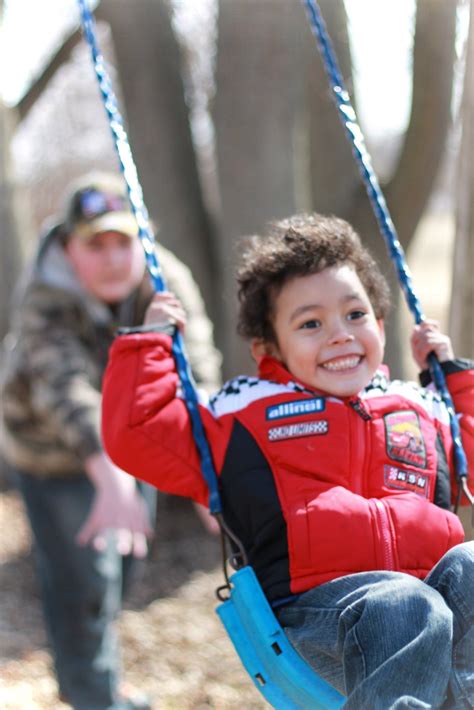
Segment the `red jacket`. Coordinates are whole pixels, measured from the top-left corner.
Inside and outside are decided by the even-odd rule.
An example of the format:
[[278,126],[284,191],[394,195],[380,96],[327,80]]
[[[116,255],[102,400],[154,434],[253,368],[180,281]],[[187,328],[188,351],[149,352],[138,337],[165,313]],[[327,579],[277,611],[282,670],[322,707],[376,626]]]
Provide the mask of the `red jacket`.
[[[224,514],[227,524],[242,541],[263,588],[271,602],[299,593],[339,576],[370,570],[397,570],[423,578],[446,551],[463,540],[463,530],[458,518],[448,510],[452,496],[452,445],[446,409],[436,393],[410,383],[388,380],[381,371],[358,397],[340,399],[313,390],[298,382],[273,358],[264,358],[260,364],[259,378],[239,377],[229,381],[201,412],[219,478]],[[175,394],[178,383],[170,350],[170,336],[150,333],[118,337],[112,348],[103,390],[103,434],[106,450],[119,467],[167,492],[187,496],[206,505],[208,493],[201,472],[185,403]],[[461,422],[466,450],[472,455],[474,412],[474,372],[464,360],[443,364],[457,411],[462,413]]]

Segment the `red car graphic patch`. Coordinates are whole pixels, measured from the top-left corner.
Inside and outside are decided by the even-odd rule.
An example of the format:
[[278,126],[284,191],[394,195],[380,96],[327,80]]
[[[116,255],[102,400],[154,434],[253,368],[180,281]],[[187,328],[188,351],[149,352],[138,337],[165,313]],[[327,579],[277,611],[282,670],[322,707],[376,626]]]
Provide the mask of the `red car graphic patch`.
[[426,468],[426,450],[417,413],[411,410],[405,410],[386,414],[384,418],[385,422],[387,454],[391,459],[420,468]]

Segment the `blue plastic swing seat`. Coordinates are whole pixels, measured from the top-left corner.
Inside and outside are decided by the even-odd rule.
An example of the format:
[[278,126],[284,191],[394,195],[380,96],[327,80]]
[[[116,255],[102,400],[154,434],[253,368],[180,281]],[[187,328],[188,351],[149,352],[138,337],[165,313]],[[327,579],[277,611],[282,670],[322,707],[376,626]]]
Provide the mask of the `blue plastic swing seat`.
[[267,600],[252,568],[247,565],[230,576],[231,587],[230,598],[218,606],[216,610],[243,664],[255,685],[269,703],[278,710],[335,710],[343,705],[345,698],[329,684],[317,675],[288,641]]

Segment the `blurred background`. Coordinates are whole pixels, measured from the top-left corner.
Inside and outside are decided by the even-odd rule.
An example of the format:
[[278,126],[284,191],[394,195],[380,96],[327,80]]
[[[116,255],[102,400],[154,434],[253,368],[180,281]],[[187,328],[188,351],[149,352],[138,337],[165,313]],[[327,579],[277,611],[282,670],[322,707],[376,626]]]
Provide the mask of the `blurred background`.
[[[333,103],[301,0],[103,0],[97,6],[99,38],[125,118],[148,209],[160,226],[159,239],[189,264],[201,286],[216,327],[216,338],[225,355],[226,377],[251,367],[245,348],[235,337],[233,274],[238,252],[238,237],[260,231],[267,220],[307,209],[336,214],[352,221],[392,275],[385,251]],[[473,354],[473,338],[465,317],[471,304],[472,228],[472,36],[470,69],[466,72],[469,38],[469,0],[324,0],[321,7],[401,241],[406,250],[426,312],[441,319],[454,338],[458,353]],[[78,12],[75,0],[4,0],[1,49],[2,80],[1,265],[0,331],[4,332],[9,296],[22,264],[47,217],[59,209],[65,184],[92,166],[117,169],[117,162],[89,55],[78,28]],[[393,284],[394,311],[387,357],[394,375],[412,374],[404,357],[406,321],[397,305],[399,289]]]
[[[239,255],[239,236],[258,233],[268,220],[311,209],[351,220],[381,263],[392,285],[394,307],[390,322],[387,360],[394,376],[416,377],[406,350],[411,325],[333,102],[301,0],[103,0],[95,4],[99,39],[120,103],[149,212],[159,225],[159,239],[190,266],[204,294],[225,361],[225,377],[253,369],[245,347],[235,336],[234,268]],[[473,16],[471,0],[320,0],[320,5],[377,172],[426,313],[439,319],[451,335],[458,355],[473,357],[474,183]],[[0,0],[1,33],[0,46],[0,340],[6,332],[9,301],[18,276],[48,218],[59,210],[67,182],[93,167],[116,170],[118,165],[88,52],[78,25],[78,11],[75,0]],[[176,583],[174,598],[176,619],[183,613],[179,603],[193,607],[204,586],[210,613],[198,622],[208,630],[206,651],[196,649],[191,625],[185,646],[201,661],[182,688],[176,678],[190,669],[159,669],[172,685],[161,685],[159,708],[211,708],[264,707],[241,671],[212,617],[209,585],[192,576],[212,569],[213,544],[202,541],[199,551],[183,544],[183,574],[191,586]],[[9,642],[0,675],[1,707],[54,707],[40,630],[28,646],[28,634]],[[1,498],[0,526],[13,532],[0,560],[13,590],[28,544],[19,509],[7,490]],[[139,616],[125,616],[123,632],[130,636],[128,670],[143,663],[143,643],[132,652]],[[25,619],[18,609],[18,594],[3,629],[8,634]],[[217,654],[228,654],[223,679],[208,678]],[[167,592],[156,588],[139,612],[161,613],[149,601],[161,591],[164,597],[155,604],[170,603]],[[151,641],[147,652],[160,656],[169,639],[160,636],[157,650]],[[35,583],[27,575],[25,604],[30,605]],[[150,670],[145,683],[153,685],[154,668]],[[35,628],[34,603],[30,627]]]

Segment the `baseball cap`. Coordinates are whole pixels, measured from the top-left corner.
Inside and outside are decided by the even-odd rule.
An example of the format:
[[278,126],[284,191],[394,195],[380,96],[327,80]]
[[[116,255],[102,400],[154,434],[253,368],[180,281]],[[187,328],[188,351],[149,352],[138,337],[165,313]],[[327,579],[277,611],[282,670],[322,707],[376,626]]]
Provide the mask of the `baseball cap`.
[[121,233],[133,238],[137,236],[138,230],[136,219],[131,210],[123,178],[115,174],[101,173],[92,173],[85,176],[75,183],[66,201],[64,225],[67,232],[88,240],[98,233],[112,231]]

